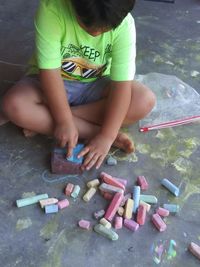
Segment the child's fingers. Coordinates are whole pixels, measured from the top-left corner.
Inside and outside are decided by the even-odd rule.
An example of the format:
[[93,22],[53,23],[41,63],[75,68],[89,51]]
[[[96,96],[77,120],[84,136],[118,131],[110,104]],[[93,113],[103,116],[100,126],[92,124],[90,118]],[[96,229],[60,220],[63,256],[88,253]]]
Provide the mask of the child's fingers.
[[78,158],[82,157],[87,154],[90,150],[91,149],[87,146],[84,148],[83,149],[78,155]]
[[92,168],[95,164],[97,161],[99,157],[100,156],[97,155],[93,156],[93,157],[90,161],[86,166],[87,171],[88,170]]
[[96,169],[99,169],[105,157],[106,156],[100,156],[97,161],[96,165]]
[[83,164],[85,166],[87,166],[91,160],[92,160],[95,155],[95,153],[91,152],[89,152],[86,157]]
[[73,152],[74,144],[72,142],[68,142],[67,149],[67,157],[71,157]]

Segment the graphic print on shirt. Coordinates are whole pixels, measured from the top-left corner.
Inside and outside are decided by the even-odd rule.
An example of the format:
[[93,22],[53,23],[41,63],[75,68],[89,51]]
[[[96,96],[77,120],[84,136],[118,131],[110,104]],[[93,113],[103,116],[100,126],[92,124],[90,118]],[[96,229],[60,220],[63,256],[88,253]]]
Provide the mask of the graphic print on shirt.
[[79,47],[72,44],[70,44],[66,47],[62,46],[61,51],[62,58],[61,69],[61,73],[63,77],[64,78],[70,80],[76,80],[81,81],[93,78],[94,79],[101,77],[106,69],[108,64],[108,61],[107,61],[110,56],[111,52],[111,45],[107,45],[103,57],[103,64],[95,64],[96,58],[97,60],[100,56],[100,52],[88,46],[81,46]]

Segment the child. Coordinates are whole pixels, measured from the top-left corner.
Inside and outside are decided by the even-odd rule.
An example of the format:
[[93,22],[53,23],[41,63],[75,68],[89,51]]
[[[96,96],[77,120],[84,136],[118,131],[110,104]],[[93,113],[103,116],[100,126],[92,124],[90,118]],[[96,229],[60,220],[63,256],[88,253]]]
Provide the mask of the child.
[[3,113],[12,122],[25,129],[25,134],[36,133],[53,135],[61,146],[67,146],[67,155],[70,156],[79,138],[87,140],[87,144],[79,155],[85,157],[83,168],[88,170],[93,166],[99,168],[112,145],[119,147],[128,153],[133,152],[133,144],[126,134],[120,133],[119,130],[122,125],[129,125],[139,120],[149,113],[153,107],[155,102],[154,94],[146,87],[133,80],[135,72],[135,46],[136,38],[134,21],[130,13],[136,0],[41,0],[35,19],[35,35],[36,47],[35,56],[31,59],[28,75],[11,88],[6,94],[3,100]]

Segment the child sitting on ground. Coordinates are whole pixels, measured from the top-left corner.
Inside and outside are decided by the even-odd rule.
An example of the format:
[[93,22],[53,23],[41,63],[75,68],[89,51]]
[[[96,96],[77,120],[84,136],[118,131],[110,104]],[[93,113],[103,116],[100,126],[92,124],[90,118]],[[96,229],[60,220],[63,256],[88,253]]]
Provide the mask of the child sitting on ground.
[[88,170],[93,166],[99,168],[112,145],[118,147],[128,153],[132,152],[134,148],[132,142],[126,134],[119,132],[121,126],[130,125],[141,119],[151,111],[155,102],[155,97],[151,90],[134,80],[135,69],[136,39],[134,20],[130,13],[134,6],[135,0],[41,0],[35,19],[35,54],[31,60],[28,74],[12,87],[4,96],[2,109],[5,117],[15,124],[23,128],[26,135],[37,133],[54,136],[61,147],[67,146],[67,155],[70,156],[79,138],[87,140],[87,144],[79,155],[85,157],[83,168]]

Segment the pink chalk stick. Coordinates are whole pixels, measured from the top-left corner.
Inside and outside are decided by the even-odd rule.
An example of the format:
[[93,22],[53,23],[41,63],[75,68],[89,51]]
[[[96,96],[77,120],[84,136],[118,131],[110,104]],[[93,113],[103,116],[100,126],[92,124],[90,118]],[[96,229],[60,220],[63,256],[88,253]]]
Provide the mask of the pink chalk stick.
[[104,182],[108,184],[122,189],[125,190],[125,186],[121,183],[119,182],[111,176],[108,174],[104,172],[103,171],[100,175],[100,176],[103,181]]
[[136,222],[130,219],[124,219],[124,226],[130,230],[135,232],[136,231],[138,230],[139,226],[140,225]]
[[65,195],[70,196],[74,188],[74,184],[68,183],[65,189]]
[[110,193],[106,192],[103,192],[103,197],[107,200],[111,200],[112,199],[114,195]]
[[83,219],[78,222],[79,227],[84,229],[89,230],[90,226],[90,221],[84,220]]
[[116,193],[113,198],[108,208],[104,217],[109,221],[113,221],[112,220],[116,213],[120,205],[123,198],[123,194],[121,193]]
[[69,206],[69,201],[66,199],[62,200],[61,199],[58,203],[58,208],[61,209],[65,208]]
[[138,176],[137,179],[137,183],[141,188],[141,190],[146,191],[144,190],[148,190],[148,184],[145,177],[143,176]]
[[132,197],[131,193],[129,193],[125,195],[120,205],[120,206],[124,206],[126,202],[129,198],[133,198]]
[[166,209],[159,207],[156,211],[156,213],[163,217],[165,217],[169,216],[169,211]]
[[199,246],[193,242],[191,242],[188,248],[190,252],[200,260],[200,246]]
[[153,223],[160,232],[161,232],[165,231],[167,227],[165,223],[162,219],[159,214],[153,214],[152,217],[152,221]]
[[125,179],[114,177],[112,178],[116,180],[125,186],[125,188],[127,184],[127,180]]
[[121,229],[123,225],[123,218],[119,216],[116,216],[115,219],[115,224],[114,225],[115,229]]
[[140,205],[138,209],[137,216],[137,223],[140,225],[144,225],[145,224],[146,216],[146,207],[142,205]]

